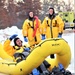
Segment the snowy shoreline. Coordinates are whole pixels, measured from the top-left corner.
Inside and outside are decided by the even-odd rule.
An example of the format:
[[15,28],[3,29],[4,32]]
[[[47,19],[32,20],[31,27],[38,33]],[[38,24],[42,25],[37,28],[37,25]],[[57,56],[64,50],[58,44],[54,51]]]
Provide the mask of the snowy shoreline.
[[[72,55],[71,62],[67,69],[68,70],[72,72],[73,73],[75,73],[74,69],[75,71],[74,61],[75,63],[74,56],[74,35],[75,35],[73,31],[74,30],[68,29],[66,30],[65,30],[62,36],[62,38],[66,40],[70,46],[71,47],[71,51]],[[21,29],[19,29],[15,26],[10,27],[12,28],[8,27],[5,29],[1,29],[0,32],[0,42],[3,44],[6,39],[10,37],[10,36],[14,34],[18,34],[18,35],[23,42],[23,38]],[[5,74],[0,74],[1,75],[7,75]],[[69,31],[69,32],[68,33],[68,31]],[[13,44],[13,43],[12,42],[12,44]]]

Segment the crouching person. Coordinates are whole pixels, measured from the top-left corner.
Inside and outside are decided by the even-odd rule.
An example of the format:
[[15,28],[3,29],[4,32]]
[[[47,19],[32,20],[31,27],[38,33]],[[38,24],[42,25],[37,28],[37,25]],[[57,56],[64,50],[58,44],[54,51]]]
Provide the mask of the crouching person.
[[39,71],[41,75],[50,75],[52,73],[47,69],[51,66],[50,65],[45,59],[42,64],[37,68]]

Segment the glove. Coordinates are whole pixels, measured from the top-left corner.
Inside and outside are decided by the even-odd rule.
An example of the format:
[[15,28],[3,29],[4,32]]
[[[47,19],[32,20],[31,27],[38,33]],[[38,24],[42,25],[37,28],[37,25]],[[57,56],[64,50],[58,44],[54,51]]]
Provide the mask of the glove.
[[59,33],[58,36],[60,38],[62,38],[62,33]]
[[60,70],[62,70],[64,68],[63,65],[59,63],[58,65]]
[[26,36],[24,36],[24,41],[27,42],[28,42],[28,38],[27,40]]
[[28,48],[23,49],[26,51],[30,51],[30,50],[29,46]]
[[61,72],[62,71],[64,74],[65,72],[65,70],[63,65],[59,63],[58,66]]
[[32,74],[35,75],[40,75],[40,73],[35,67],[32,71]]
[[18,36],[19,35],[15,34],[13,35],[8,39],[12,40]]
[[46,39],[45,38],[45,34],[42,34],[42,40]]

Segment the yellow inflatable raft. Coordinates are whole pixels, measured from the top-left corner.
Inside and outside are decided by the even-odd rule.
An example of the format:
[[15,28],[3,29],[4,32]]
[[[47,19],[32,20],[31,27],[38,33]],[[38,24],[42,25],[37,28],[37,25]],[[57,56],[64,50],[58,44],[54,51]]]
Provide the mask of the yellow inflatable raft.
[[[3,73],[10,75],[26,75],[30,73],[33,69],[37,67],[45,60],[47,60],[51,65],[49,69],[51,69],[55,66],[58,66],[58,63],[62,63],[65,68],[67,68],[70,62],[71,58],[71,53],[70,48],[68,44],[64,39],[60,38],[55,38],[57,39],[47,39],[43,41],[34,48],[33,50],[26,59],[27,60],[24,60],[18,63],[12,61],[6,60],[4,59],[8,59],[8,58],[12,60],[12,58],[5,53],[1,44],[0,45],[0,57],[4,58],[1,60],[0,61],[0,72]],[[55,59],[48,58],[46,57],[50,55],[51,54],[56,54],[56,55]],[[4,53],[5,54],[2,53],[3,51]]]

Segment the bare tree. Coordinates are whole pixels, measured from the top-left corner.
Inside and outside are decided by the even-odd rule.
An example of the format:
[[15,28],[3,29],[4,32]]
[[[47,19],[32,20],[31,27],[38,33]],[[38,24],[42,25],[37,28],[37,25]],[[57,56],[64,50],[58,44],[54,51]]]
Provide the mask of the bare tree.
[[33,10],[35,14],[35,15],[39,16],[39,12],[41,9],[41,4],[40,0],[33,0],[32,2]]
[[9,24],[10,26],[14,25],[17,21],[16,8],[17,8],[13,1],[14,0],[10,0],[9,2],[8,0],[8,5],[7,9],[8,13]]
[[56,9],[58,4],[58,0],[43,0],[42,6],[42,10],[40,14],[40,18],[43,20],[43,19],[46,15],[47,13],[48,15],[48,11],[50,7],[54,7],[52,8]]
[[33,11],[36,15],[39,15],[39,11],[41,10],[40,0],[24,0],[21,2],[15,3],[14,0],[0,0],[0,26],[3,26],[4,28],[8,26],[16,25],[20,27],[21,29],[21,26],[24,20],[27,18],[28,14],[29,11]]
[[5,0],[0,0],[0,28],[2,28],[7,27],[8,23],[8,16],[6,15],[7,13],[7,11],[4,6],[5,6],[4,2],[5,4]]
[[59,7],[58,11],[65,11],[63,12],[68,11],[73,11],[74,9],[74,4],[70,1],[72,0],[68,0],[67,4],[62,0],[58,2],[58,7]]

